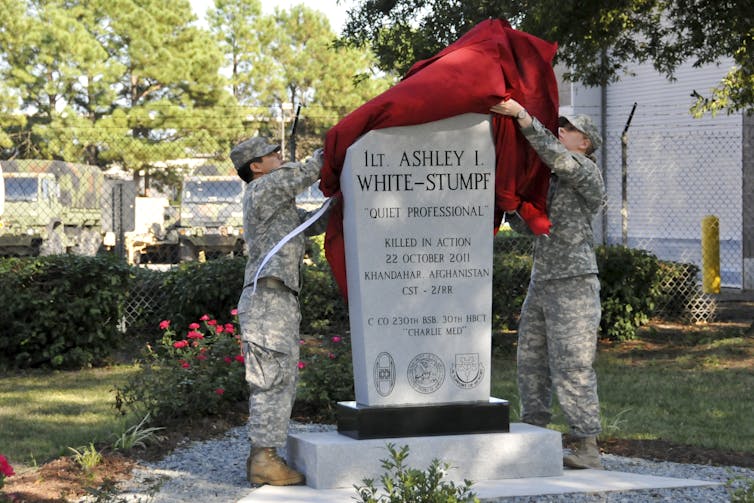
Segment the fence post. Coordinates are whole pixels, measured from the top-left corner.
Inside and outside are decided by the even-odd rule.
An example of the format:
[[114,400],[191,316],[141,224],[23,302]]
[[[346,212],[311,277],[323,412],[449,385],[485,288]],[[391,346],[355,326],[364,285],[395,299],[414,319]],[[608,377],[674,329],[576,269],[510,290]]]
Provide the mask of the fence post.
[[716,294],[720,293],[720,286],[721,282],[720,273],[720,254],[719,231],[719,219],[713,215],[708,215],[702,218],[701,230],[702,234],[701,238],[702,272],[703,292]]
[[627,132],[630,126],[637,104],[635,101],[623,130],[621,137],[621,178],[622,200],[621,206],[622,228],[622,245],[627,248],[628,245],[628,206],[627,183],[627,143],[628,141]]
[[295,163],[296,159],[296,131],[299,119],[301,107],[300,102],[297,107],[291,130],[290,137],[290,161]]
[[116,237],[115,252],[116,256],[121,258],[125,257],[124,234],[123,209],[123,183],[117,183],[112,187],[111,196],[111,210],[113,230]]
[[746,291],[754,291],[754,115],[743,114],[743,134],[742,157],[743,161],[742,186],[742,242],[743,246],[742,261],[742,289]]

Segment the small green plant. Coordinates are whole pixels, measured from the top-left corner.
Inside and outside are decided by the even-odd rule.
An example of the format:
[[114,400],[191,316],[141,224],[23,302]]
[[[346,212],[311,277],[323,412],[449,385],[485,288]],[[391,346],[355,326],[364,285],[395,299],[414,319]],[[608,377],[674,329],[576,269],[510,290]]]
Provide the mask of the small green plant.
[[157,432],[166,428],[162,427],[144,427],[144,425],[149,423],[150,413],[147,413],[139,423],[132,426],[119,435],[116,435],[116,439],[113,446],[116,450],[129,450],[136,447],[145,448],[148,443],[159,442],[164,440],[164,436],[158,434]]
[[384,488],[385,494],[379,494],[379,490],[375,487],[373,479],[363,479],[364,486],[354,485],[359,497],[358,502],[363,503],[476,503],[480,501],[471,490],[472,482],[466,479],[462,485],[442,480],[451,466],[434,458],[426,471],[407,467],[404,463],[409,454],[409,447],[405,445],[398,450],[394,444],[388,442],[387,447],[391,458],[381,460],[381,465],[386,471],[380,479]]
[[164,475],[158,479],[149,478],[144,481],[146,488],[142,488],[139,492],[146,493],[146,499],[139,498],[134,500],[132,496],[119,496],[118,482],[111,479],[105,479],[101,485],[96,488],[90,487],[84,488],[88,495],[86,501],[90,503],[148,503],[154,501],[154,497],[168,478]]
[[81,447],[78,449],[71,447],[67,448],[74,453],[73,457],[74,461],[83,469],[85,473],[90,474],[102,461],[102,456],[100,452],[98,452],[93,443],[90,443],[88,447]]
[[599,436],[600,439],[604,439],[612,437],[621,431],[623,426],[627,423],[627,420],[622,417],[632,409],[628,408],[620,411],[613,417],[608,417],[601,414],[600,420],[602,432]]
[[731,503],[754,503],[754,479],[738,476],[728,480],[726,484],[726,487],[731,498]]

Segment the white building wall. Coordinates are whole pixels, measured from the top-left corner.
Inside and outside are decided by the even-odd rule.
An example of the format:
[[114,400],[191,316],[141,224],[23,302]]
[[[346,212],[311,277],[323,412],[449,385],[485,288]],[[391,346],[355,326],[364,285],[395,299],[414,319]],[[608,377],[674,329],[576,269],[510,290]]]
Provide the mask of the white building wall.
[[694,101],[690,94],[695,90],[706,96],[728,71],[731,61],[719,66],[712,65],[702,68],[683,65],[676,73],[677,81],[670,82],[648,65],[637,66],[634,76],[629,76],[605,89],[605,112],[600,111],[601,89],[572,86],[571,107],[562,107],[564,113],[587,113],[604,126],[605,147],[600,154],[608,196],[606,214],[597,227],[608,244],[623,244],[622,189],[621,170],[622,162],[621,135],[635,101],[638,105],[627,133],[626,165],[627,169],[627,215],[628,247],[650,250],[661,259],[701,264],[700,229],[702,217],[715,214],[720,221],[722,283],[726,286],[741,287],[742,235],[742,114],[721,114],[694,119],[689,110]]

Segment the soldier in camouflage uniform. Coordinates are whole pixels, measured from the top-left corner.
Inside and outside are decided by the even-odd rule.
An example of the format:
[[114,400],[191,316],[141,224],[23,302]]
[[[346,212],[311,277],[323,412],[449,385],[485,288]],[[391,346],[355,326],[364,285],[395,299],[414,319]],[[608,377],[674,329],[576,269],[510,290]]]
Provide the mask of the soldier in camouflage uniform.
[[[276,252],[257,275],[257,271],[268,252],[307,217],[307,213],[296,208],[295,197],[318,179],[323,160],[322,151],[318,150],[306,164],[292,162],[282,163],[279,147],[259,136],[236,145],[229,154],[240,177],[247,182],[243,199],[244,235],[248,248],[248,259],[245,271],[245,282],[238,306],[238,312],[246,370],[246,379],[250,385],[249,420],[250,455],[247,460],[247,479],[253,484],[292,485],[304,483],[304,476],[291,468],[277,455],[276,448],[283,446],[287,437],[288,425],[295,396],[299,354],[299,324],[301,316],[297,295],[300,289],[300,268],[304,254],[305,238],[301,233],[291,239]],[[324,218],[307,230],[307,235],[324,232]]]
[[548,215],[552,225],[549,235],[536,236],[533,267],[527,295],[521,311],[517,362],[522,421],[544,427],[550,422],[553,387],[569,424],[572,435],[578,439],[577,447],[564,457],[564,465],[576,468],[602,468],[596,438],[601,431],[600,412],[594,363],[601,311],[592,222],[605,199],[604,182],[592,154],[603,142],[589,116],[560,117],[557,138],[514,100],[510,99],[492,107],[491,111],[515,118],[527,140],[552,171],[548,195]]

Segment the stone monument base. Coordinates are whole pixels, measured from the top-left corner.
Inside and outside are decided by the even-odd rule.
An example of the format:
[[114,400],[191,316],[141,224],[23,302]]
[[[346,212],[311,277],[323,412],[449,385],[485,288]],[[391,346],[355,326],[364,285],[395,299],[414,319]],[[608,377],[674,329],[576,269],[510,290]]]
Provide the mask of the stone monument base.
[[509,401],[491,397],[488,402],[457,403],[434,405],[413,405],[374,407],[360,405],[355,402],[337,402],[337,424],[339,433],[356,439],[369,439],[418,436],[484,433],[501,433],[509,431]]
[[371,478],[378,482],[384,472],[380,460],[391,458],[385,444],[392,443],[399,449],[406,444],[409,448],[409,455],[405,462],[410,467],[426,470],[434,458],[452,465],[445,478],[459,482],[468,479],[473,481],[556,476],[562,475],[562,440],[559,432],[520,423],[510,425],[510,433],[499,433],[391,438],[359,440],[334,432],[289,434],[287,445],[287,456],[289,464],[304,474],[308,486],[317,489],[351,488],[354,484],[363,485],[364,478]]

